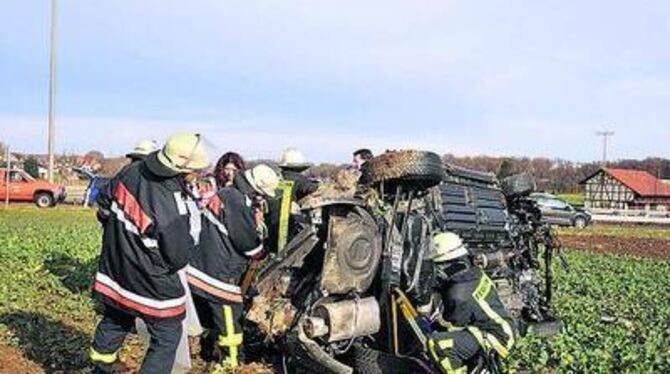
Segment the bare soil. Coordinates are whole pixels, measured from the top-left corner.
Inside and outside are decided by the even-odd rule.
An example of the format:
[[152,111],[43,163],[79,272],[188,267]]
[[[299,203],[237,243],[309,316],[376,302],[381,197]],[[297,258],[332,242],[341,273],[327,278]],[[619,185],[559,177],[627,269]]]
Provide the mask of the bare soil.
[[670,240],[666,239],[660,239],[629,237],[598,235],[570,235],[563,234],[559,236],[564,247],[601,253],[608,253],[634,256],[659,260],[670,260]]
[[7,345],[3,343],[0,343],[0,374],[31,373],[44,373],[45,371],[36,363],[26,358],[21,350]]

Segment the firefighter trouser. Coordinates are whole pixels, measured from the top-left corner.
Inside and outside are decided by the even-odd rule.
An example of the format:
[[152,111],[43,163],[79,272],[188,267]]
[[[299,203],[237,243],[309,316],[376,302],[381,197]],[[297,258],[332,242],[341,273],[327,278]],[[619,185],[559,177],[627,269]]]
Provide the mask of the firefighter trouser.
[[435,363],[444,373],[451,374],[459,374],[467,372],[467,363],[481,353],[482,349],[477,339],[468,330],[459,330],[461,331],[439,332],[434,332],[429,339],[428,346],[431,357]]
[[[127,334],[132,331],[135,325],[135,316],[111,307],[105,307],[103,318],[97,326],[90,352],[90,357],[95,366],[94,373],[106,373],[111,371],[113,364],[118,360],[118,353]],[[139,373],[154,374],[170,373],[174,363],[176,351],[182,334],[182,321],[175,318],[170,319],[162,319],[144,320],[151,338],[149,347]]]
[[237,367],[241,361],[243,337],[241,321],[243,314],[243,306],[241,303],[215,302],[193,293],[194,302],[201,324],[208,330],[201,341],[201,346],[202,355],[205,360],[211,360],[215,359],[215,352],[217,349],[220,355],[220,360],[232,367]]

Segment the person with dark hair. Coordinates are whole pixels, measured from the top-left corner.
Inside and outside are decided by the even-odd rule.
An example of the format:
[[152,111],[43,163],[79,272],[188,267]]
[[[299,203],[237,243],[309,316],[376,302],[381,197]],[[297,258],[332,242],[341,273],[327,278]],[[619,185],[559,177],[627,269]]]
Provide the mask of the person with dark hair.
[[368,162],[374,157],[372,151],[366,148],[357,150],[353,154],[353,167],[361,173],[358,182],[359,185],[367,186],[371,184],[373,179],[371,164]]
[[246,165],[244,160],[238,153],[232,152],[227,152],[217,162],[214,173],[215,178],[218,186],[221,188],[233,185],[236,173],[246,171]]

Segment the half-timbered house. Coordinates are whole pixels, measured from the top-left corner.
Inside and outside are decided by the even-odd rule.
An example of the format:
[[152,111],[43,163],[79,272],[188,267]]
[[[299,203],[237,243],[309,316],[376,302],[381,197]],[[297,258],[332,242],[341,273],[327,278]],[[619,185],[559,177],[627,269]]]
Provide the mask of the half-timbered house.
[[603,168],[583,180],[580,184],[584,186],[585,206],[589,208],[618,209],[670,210],[670,184],[657,178],[645,171],[622,169]]

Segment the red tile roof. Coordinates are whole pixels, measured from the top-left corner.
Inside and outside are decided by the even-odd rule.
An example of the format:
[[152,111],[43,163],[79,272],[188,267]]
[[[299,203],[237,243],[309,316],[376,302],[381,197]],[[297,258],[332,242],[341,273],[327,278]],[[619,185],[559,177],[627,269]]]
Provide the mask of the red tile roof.
[[665,183],[652,175],[645,171],[625,169],[602,168],[605,172],[634,191],[638,194],[645,197],[661,196],[666,197],[670,197],[670,184]]

